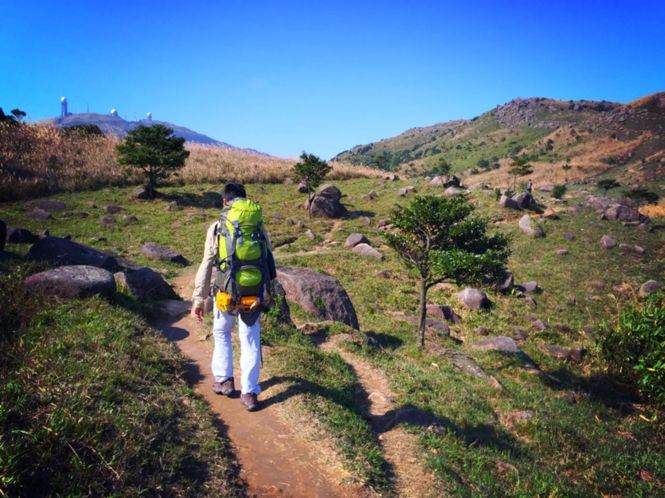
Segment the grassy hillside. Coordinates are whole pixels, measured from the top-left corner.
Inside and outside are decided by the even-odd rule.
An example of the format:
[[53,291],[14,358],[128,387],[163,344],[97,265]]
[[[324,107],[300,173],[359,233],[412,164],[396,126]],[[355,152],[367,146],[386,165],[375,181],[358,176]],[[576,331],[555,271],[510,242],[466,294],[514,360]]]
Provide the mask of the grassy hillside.
[[476,170],[482,171],[500,167],[513,155],[527,155],[537,166],[569,164],[588,169],[584,177],[595,176],[614,166],[620,165],[629,170],[636,169],[630,178],[658,178],[665,174],[665,111],[662,104],[663,94],[655,94],[624,105],[609,102],[573,101],[565,102],[542,98],[516,99],[470,120],[453,121],[422,128],[413,128],[395,137],[364,145],[357,146],[336,156],[336,160],[400,171],[407,174],[433,174],[437,165],[446,162],[454,173]]
[[[294,185],[248,185],[249,196],[262,203],[278,263],[304,266],[333,275],[343,283],[355,306],[363,332],[373,339],[371,345],[352,340],[344,343],[347,350],[366,359],[389,379],[399,407],[414,410],[434,424],[405,423],[418,438],[423,460],[436,478],[431,485],[438,495],[469,496],[656,496],[665,486],[664,417],[662,410],[643,401],[611,374],[596,352],[595,337],[599,321],[614,320],[618,311],[637,301],[636,290],[648,278],[665,279],[665,231],[646,233],[616,222],[600,221],[596,213],[584,208],[581,186],[573,186],[561,203],[542,193],[537,200],[560,211],[558,220],[542,220],[547,237],[531,239],[517,229],[518,212],[500,209],[492,191],[478,189],[469,194],[479,213],[491,220],[491,228],[511,236],[512,255],[509,263],[518,283],[536,279],[542,291],[534,296],[535,306],[524,298],[487,291],[495,306],[488,312],[465,311],[458,302],[455,285],[440,285],[430,293],[430,303],[450,305],[463,318],[461,324],[451,324],[451,338],[429,331],[424,352],[416,347],[414,326],[399,317],[416,315],[417,286],[382,240],[378,222],[387,218],[394,204],[406,202],[397,192],[407,181],[385,183],[376,179],[337,180],[350,215],[342,221],[308,219],[301,206],[305,196],[294,194]],[[0,205],[0,218],[12,224],[72,237],[148,265],[138,250],[147,240],[176,248],[195,264],[200,255],[206,226],[219,214],[210,192],[219,190],[219,185],[189,185],[164,188],[167,197],[151,202],[131,201],[128,187],[54,196],[66,203],[68,210],[88,211],[88,218],[63,218],[54,213],[55,220],[37,221],[25,217],[31,203],[13,203]],[[381,494],[390,494],[390,477],[381,456],[380,434],[373,433],[363,421],[357,399],[354,374],[336,354],[319,352],[305,336],[275,329],[267,323],[265,336],[273,345],[266,373],[288,379],[297,395],[291,408],[319,421],[319,438],[337,442],[350,473]],[[534,374],[517,355],[475,351],[470,344],[483,338],[479,326],[491,335],[516,335],[516,326],[526,333],[519,346],[542,373]],[[385,261],[364,258],[343,247],[344,240],[352,232],[363,232],[384,255]],[[451,351],[468,354],[504,387],[499,389],[456,368]],[[136,223],[102,227],[98,222],[106,204],[119,204],[140,220]],[[582,362],[564,361],[544,354],[542,343],[583,348]],[[644,247],[644,256],[630,251],[600,249],[599,239],[607,233],[620,242]],[[424,181],[413,182],[420,193],[440,193]],[[175,266],[163,262],[155,266],[170,276],[181,270]],[[299,324],[313,320],[295,306],[294,314]],[[329,326],[320,329],[323,336],[345,331],[343,327]],[[533,317],[550,323],[544,331],[533,327]],[[371,190],[378,192],[378,200],[361,200]],[[306,228],[313,230],[315,241],[303,236]],[[72,312],[66,307],[52,312],[60,316]],[[388,271],[388,279],[374,276],[378,270]],[[26,248],[11,245],[8,249],[23,254]],[[92,300],[90,314],[102,304]],[[476,120],[491,126],[489,117]],[[569,250],[565,256],[555,252],[562,248]],[[521,421],[519,412],[530,411]],[[292,221],[304,221],[305,229]]]

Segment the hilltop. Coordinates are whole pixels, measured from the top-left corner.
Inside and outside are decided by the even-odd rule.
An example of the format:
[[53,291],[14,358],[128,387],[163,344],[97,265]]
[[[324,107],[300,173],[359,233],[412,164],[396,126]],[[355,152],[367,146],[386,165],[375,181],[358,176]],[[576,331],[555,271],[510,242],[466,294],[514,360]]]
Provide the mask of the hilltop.
[[619,165],[621,175],[629,177],[629,181],[648,181],[661,177],[665,171],[665,91],[624,104],[604,101],[564,101],[545,98],[517,98],[470,120],[456,120],[425,127],[412,128],[397,136],[354,147],[337,155],[334,159],[409,173],[426,173],[445,161],[455,173],[468,172],[474,174],[484,170],[499,169],[507,159],[516,155],[528,155],[533,164],[554,164],[560,166],[567,164],[582,170],[577,176],[588,178],[597,176]]
[[268,156],[269,155],[252,149],[236,147],[227,143],[212,138],[206,135],[199,133],[188,128],[164,121],[152,120],[147,120],[128,121],[117,115],[110,114],[88,113],[77,113],[75,114],[70,114],[65,117],[58,117],[49,119],[42,122],[44,124],[49,124],[59,128],[65,128],[78,125],[95,125],[99,127],[103,133],[112,135],[122,138],[131,130],[136,127],[142,125],[147,126],[160,124],[168,127],[174,130],[174,135],[183,138],[188,142],[218,147],[231,150],[259,155]]

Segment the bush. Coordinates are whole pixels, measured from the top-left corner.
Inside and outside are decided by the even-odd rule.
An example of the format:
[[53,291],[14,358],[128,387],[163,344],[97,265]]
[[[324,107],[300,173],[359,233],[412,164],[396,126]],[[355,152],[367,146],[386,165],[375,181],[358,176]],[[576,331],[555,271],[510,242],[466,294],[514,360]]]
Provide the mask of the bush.
[[597,182],[597,186],[600,188],[604,189],[606,192],[611,189],[619,187],[620,185],[615,179],[607,178],[601,180]]
[[555,186],[554,186],[551,194],[553,198],[559,199],[563,198],[568,188],[564,185],[557,185]]
[[651,295],[643,305],[633,307],[622,312],[614,328],[604,322],[601,327],[604,331],[598,339],[598,349],[601,355],[608,363],[610,370],[635,386],[641,394],[665,407],[665,291],[660,291]]
[[625,196],[629,198],[634,200],[640,204],[654,204],[658,202],[659,198],[658,194],[649,190],[641,187],[632,189],[625,193]]

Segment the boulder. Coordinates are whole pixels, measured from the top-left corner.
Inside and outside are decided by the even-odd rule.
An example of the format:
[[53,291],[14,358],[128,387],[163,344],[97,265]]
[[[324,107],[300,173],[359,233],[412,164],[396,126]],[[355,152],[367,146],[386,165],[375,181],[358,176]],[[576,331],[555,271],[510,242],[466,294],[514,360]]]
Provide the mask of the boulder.
[[568,249],[564,248],[560,248],[555,251],[555,253],[559,256],[564,256],[569,254],[569,253]]
[[661,289],[664,285],[660,282],[655,280],[648,280],[641,285],[639,289],[638,294],[640,297],[644,297],[657,291]]
[[135,223],[138,222],[138,218],[136,216],[132,215],[126,215],[122,217],[122,222],[127,224],[131,223]]
[[404,187],[399,190],[399,196],[405,196],[410,193],[414,193],[417,192],[416,188],[413,186],[406,186],[408,187]]
[[438,318],[442,318],[450,322],[455,324],[459,324],[462,322],[461,318],[457,315],[451,307],[446,305],[441,305],[431,304],[427,306],[427,314]]
[[121,207],[116,205],[107,205],[105,208],[106,213],[109,214],[116,214],[124,210],[125,209]]
[[62,213],[62,217],[69,218],[87,218],[89,215],[89,213],[85,211],[66,211]]
[[445,189],[444,194],[445,195],[449,197],[458,197],[464,194],[463,193],[463,192],[457,188],[452,186]]
[[443,186],[446,187],[462,187],[460,179],[457,176],[453,175],[449,175],[443,178]]
[[6,233],[6,243],[26,243],[31,244],[38,240],[38,236],[32,233],[30,230],[8,226]]
[[516,340],[517,341],[523,341],[529,338],[529,333],[525,330],[519,327],[514,326],[512,329],[512,338]]
[[565,232],[562,234],[562,238],[567,241],[572,241],[574,238],[574,234],[573,234],[570,232]]
[[505,336],[497,336],[493,337],[489,337],[470,344],[470,347],[475,350],[489,351],[493,351],[518,354],[521,353],[521,350],[513,338]]
[[[311,201],[311,214],[315,216],[322,216],[330,218],[338,218],[342,216],[346,213],[346,210],[340,201],[341,201],[342,193],[338,188],[330,184],[325,184],[317,190]],[[310,210],[310,202],[309,199],[305,202],[305,208]]]
[[542,192],[549,192],[547,193],[553,192],[554,188],[554,185],[548,184],[544,185],[542,185],[538,187],[538,190]]
[[500,197],[499,202],[500,206],[506,208],[512,209],[519,210],[521,209],[517,203],[517,202],[512,199],[513,198],[507,197],[505,194]]
[[307,183],[303,182],[300,182],[296,188],[296,192],[299,193],[303,194],[308,192],[308,190]]
[[288,177],[287,177],[283,180],[283,184],[287,185],[291,185],[294,184],[294,180],[292,178]]
[[366,243],[359,243],[353,247],[352,252],[360,255],[374,258],[379,260],[383,260],[383,255],[376,249]]
[[584,352],[581,348],[568,348],[558,345],[540,344],[539,347],[544,353],[555,358],[566,361],[572,361],[576,363],[581,363]]
[[277,271],[277,277],[285,292],[288,299],[298,304],[307,312],[314,315],[323,320],[331,320],[343,322],[355,329],[359,328],[357,316],[351,300],[340,282],[335,278],[315,272],[306,268],[298,267],[278,266]]
[[359,218],[359,222],[364,225],[367,226],[371,225],[371,220],[369,217],[365,216]]
[[522,192],[513,196],[512,199],[518,206],[521,209],[538,210],[538,206],[533,197],[530,193],[526,192]]
[[468,309],[477,310],[489,308],[492,304],[485,293],[477,289],[471,288],[466,288],[457,294],[459,298],[461,303]]
[[132,192],[132,197],[135,199],[141,200],[145,200],[150,198],[149,190],[144,186],[140,186],[135,188]]
[[605,236],[602,236],[600,242],[599,242],[601,247],[606,250],[611,249],[617,246],[617,242],[614,239],[607,235],[603,235]]
[[181,254],[174,250],[169,248],[152,243],[145,243],[140,250],[141,254],[149,258],[172,263],[184,266],[187,266],[189,263]]
[[4,251],[5,243],[6,245],[7,235],[7,226],[5,222],[1,220],[0,221],[0,251]]
[[345,242],[345,247],[353,248],[357,245],[362,243],[369,244],[369,240],[367,239],[365,235],[357,233],[351,233],[347,238]]
[[542,237],[546,236],[543,230],[538,224],[533,223],[529,215],[525,215],[520,218],[518,224],[519,228],[526,234],[536,238]]
[[394,174],[385,175],[383,179],[387,181],[395,181],[399,180],[399,179],[398,175]]
[[528,293],[532,293],[541,291],[538,284],[537,281],[529,281],[518,285],[518,289],[523,292]]
[[137,269],[125,269],[124,271],[118,272],[114,275],[117,284],[125,286],[137,296],[143,298],[147,298],[155,300],[168,299],[177,299],[178,295],[159,273],[152,269],[147,267],[142,267]]
[[604,215],[606,219],[611,220],[615,220],[625,222],[638,222],[642,219],[642,215],[636,210],[627,206],[620,205],[616,204],[609,207],[604,211]]
[[559,219],[558,213],[555,209],[551,208],[546,208],[543,214],[543,218],[551,220],[555,220]]
[[538,319],[533,322],[533,327],[535,330],[542,331],[546,330],[549,328],[549,324],[541,319]]
[[311,229],[308,229],[305,233],[304,235],[309,239],[313,241],[316,240],[316,236]]
[[443,186],[445,182],[444,178],[441,176],[435,176],[429,183],[434,186]]
[[102,268],[85,265],[75,265],[73,266],[62,266],[31,275],[25,279],[26,286],[36,291],[63,299],[87,298],[96,295],[101,295],[109,298],[113,296],[116,290],[116,283],[112,273]]
[[32,219],[39,220],[48,220],[53,219],[52,215],[48,212],[40,208],[35,208],[30,212],[29,212],[27,216]]
[[62,238],[48,236],[39,239],[33,244],[28,253],[28,258],[34,260],[44,260],[59,265],[78,265],[93,266],[105,269],[111,271],[115,271],[119,266],[119,262],[115,257],[86,245]]
[[[450,336],[450,329],[448,325],[436,319],[426,318],[425,323],[426,329],[434,330],[441,335],[446,336]],[[419,321],[418,317],[412,316],[399,316],[400,319],[410,323],[418,325]]]
[[377,192],[375,191],[370,191],[370,192],[363,196],[362,195],[362,200],[367,201],[372,201],[378,199],[379,196]]
[[61,212],[65,210],[65,203],[61,201],[49,199],[44,199],[36,203],[36,207],[43,210],[50,212]]
[[391,277],[391,273],[385,270],[380,270],[378,271],[377,271],[373,274],[375,278],[388,279],[392,278]]
[[103,226],[111,226],[116,224],[116,222],[115,218],[111,215],[106,215],[102,217],[101,217],[99,221],[99,223]]
[[514,275],[506,268],[504,268],[505,273],[501,282],[496,285],[496,290],[501,293],[505,294],[509,292],[513,289],[514,285]]
[[587,206],[597,211],[604,211],[613,205],[617,204],[617,200],[605,197],[597,197],[592,195],[587,198]]

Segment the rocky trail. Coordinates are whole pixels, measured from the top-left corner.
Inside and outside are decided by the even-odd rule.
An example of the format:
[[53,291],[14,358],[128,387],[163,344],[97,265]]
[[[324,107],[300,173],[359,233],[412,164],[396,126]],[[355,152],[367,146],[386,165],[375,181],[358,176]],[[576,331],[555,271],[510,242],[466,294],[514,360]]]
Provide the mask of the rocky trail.
[[[269,402],[277,393],[278,387],[269,385],[261,394],[262,408],[256,412],[248,413],[240,403],[237,395],[231,398],[214,394],[211,389],[213,379],[210,370],[211,347],[205,339],[207,331],[189,315],[190,302],[184,301],[166,301],[163,307],[162,319],[156,324],[163,332],[167,338],[173,341],[188,360],[187,380],[192,386],[209,404],[219,419],[222,432],[227,434],[235,451],[240,468],[240,476],[246,482],[248,496],[331,497],[344,497],[361,496],[365,494],[355,486],[340,484],[341,476],[336,474],[335,466],[319,465],[318,449],[300,436],[298,427],[294,427],[280,415],[277,405]],[[175,290],[186,299],[191,291],[192,273],[187,273],[177,278],[174,283]]]

